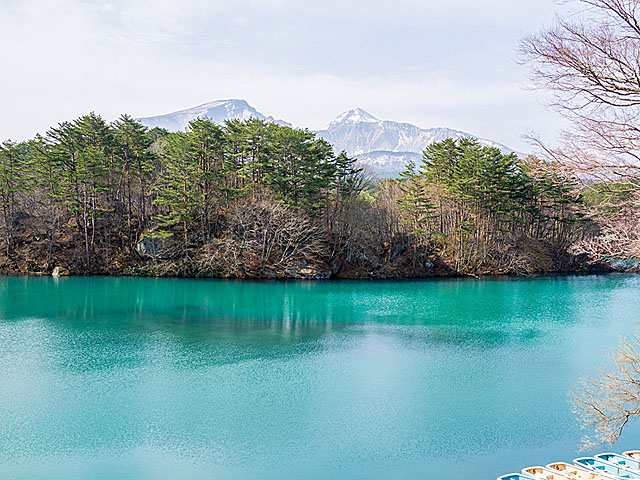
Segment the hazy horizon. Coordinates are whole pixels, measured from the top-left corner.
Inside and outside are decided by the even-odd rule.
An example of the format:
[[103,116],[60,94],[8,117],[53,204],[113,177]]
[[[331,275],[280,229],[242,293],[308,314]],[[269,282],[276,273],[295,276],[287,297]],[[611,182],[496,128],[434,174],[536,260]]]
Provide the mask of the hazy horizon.
[[245,100],[262,113],[305,127],[320,130],[341,113],[358,106],[380,119],[412,123],[424,128],[450,127],[499,142],[521,151],[530,148],[521,135],[531,130],[552,138],[562,123],[557,115],[547,110],[539,93],[527,90],[527,69],[516,62],[519,39],[551,23],[557,4],[550,0],[488,0],[480,2],[453,0],[444,5],[434,1],[403,0],[390,5],[380,0],[345,4],[332,0],[321,3],[280,0],[213,1],[189,0],[181,2],[140,0],[101,2],[90,0],[5,0],[0,7],[0,40],[5,47],[4,60],[6,74],[0,80],[4,113],[0,122],[0,139],[21,140],[43,132],[56,123],[93,111],[111,121],[123,112],[139,118],[168,113],[228,97]]

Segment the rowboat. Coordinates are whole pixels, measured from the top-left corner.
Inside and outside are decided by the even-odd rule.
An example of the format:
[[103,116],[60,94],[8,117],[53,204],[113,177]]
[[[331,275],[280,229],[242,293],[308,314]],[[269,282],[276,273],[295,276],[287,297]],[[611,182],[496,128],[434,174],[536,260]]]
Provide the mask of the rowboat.
[[547,469],[558,472],[567,478],[574,480],[619,480],[620,477],[602,472],[597,473],[580,466],[571,464],[564,462],[556,462],[546,466]]
[[527,475],[536,479],[537,480],[572,480],[572,478],[564,475],[561,472],[544,467],[536,466],[532,467],[529,467],[522,470],[523,474]]
[[601,454],[594,455],[594,459],[595,458],[614,464],[620,467],[640,473],[640,460],[630,457],[622,455],[615,453],[603,453]]
[[624,479],[635,479],[640,480],[640,472],[636,472],[608,462],[603,460],[592,457],[582,457],[574,459],[574,463],[595,472],[603,472]]
[[565,462],[559,462],[551,463],[545,466],[535,466],[524,468],[521,473],[514,473],[501,476],[496,480],[640,480],[640,450],[629,450],[621,454],[613,453],[603,453],[597,454],[592,457],[584,457],[576,458],[572,464]]

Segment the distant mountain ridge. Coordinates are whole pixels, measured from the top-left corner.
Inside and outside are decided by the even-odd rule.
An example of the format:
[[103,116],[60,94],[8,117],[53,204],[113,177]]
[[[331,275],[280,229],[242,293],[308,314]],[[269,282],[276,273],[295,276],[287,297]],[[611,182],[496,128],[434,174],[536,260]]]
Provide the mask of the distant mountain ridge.
[[288,126],[292,126],[289,123],[264,115],[248,104],[245,100],[237,99],[231,99],[227,100],[220,100],[203,104],[195,107],[163,115],[140,118],[136,119],[144,125],[150,128],[158,127],[166,129],[170,131],[184,131],[189,122],[198,118],[208,118],[215,123],[221,124],[228,120],[238,119],[243,120],[254,118]]
[[[499,143],[461,131],[447,128],[435,128],[423,129],[412,124],[380,120],[359,107],[342,113],[324,129],[314,133],[330,142],[338,152],[344,150],[351,156],[357,157],[361,166],[371,175],[384,178],[395,177],[404,169],[409,161],[419,162],[422,152],[428,145],[450,138],[454,139],[469,138],[477,139],[482,145],[498,148],[505,153],[513,153],[513,150]],[[189,122],[197,118],[209,118],[215,123],[222,124],[225,120],[255,118],[288,126],[292,124],[260,113],[244,100],[233,99],[216,101],[168,114],[137,119],[148,128],[159,127],[172,131],[184,131]]]
[[380,120],[361,108],[356,108],[340,114],[327,128],[316,133],[334,145],[337,151],[345,150],[348,154],[359,158],[364,166],[375,176],[390,177],[395,176],[403,170],[408,162],[412,160],[416,162],[420,160],[422,152],[428,145],[450,138],[454,139],[469,138],[477,139],[484,146],[495,147],[506,153],[513,153],[512,149],[493,141],[479,138],[474,135],[462,131],[445,128],[437,128],[423,129],[411,124]]

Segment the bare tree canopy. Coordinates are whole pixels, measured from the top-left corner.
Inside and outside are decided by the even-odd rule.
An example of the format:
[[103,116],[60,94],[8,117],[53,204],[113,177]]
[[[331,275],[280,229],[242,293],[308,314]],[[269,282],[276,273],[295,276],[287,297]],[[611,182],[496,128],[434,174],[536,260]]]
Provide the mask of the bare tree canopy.
[[523,39],[521,49],[525,62],[531,66],[532,76],[536,86],[554,92],[553,106],[572,122],[572,127],[564,136],[563,147],[554,150],[546,149],[553,157],[592,175],[626,175],[640,166],[640,25],[637,18],[640,0],[579,0],[565,3],[581,5],[582,9],[566,18],[557,18],[553,26],[537,35]]
[[552,148],[539,139],[532,139],[543,150],[551,170],[567,172],[581,182],[583,190],[599,201],[591,214],[596,223],[602,227],[599,235],[574,247],[575,253],[586,253],[595,259],[638,258],[640,250],[640,220],[637,215],[640,195],[640,27],[639,17],[640,0],[562,0],[558,2],[578,8],[564,17],[558,17],[552,27],[536,35],[524,39],[521,46],[522,59],[530,66],[535,87],[553,92],[552,106],[570,121],[570,127],[562,134],[560,145]]
[[627,423],[640,415],[640,338],[634,336],[630,341],[624,340],[616,353],[612,356],[615,366],[611,371],[602,372],[596,379],[584,382],[579,387],[574,394],[574,410],[587,428],[592,430],[594,434],[583,437],[583,447],[589,448],[604,444],[612,445],[620,438]]

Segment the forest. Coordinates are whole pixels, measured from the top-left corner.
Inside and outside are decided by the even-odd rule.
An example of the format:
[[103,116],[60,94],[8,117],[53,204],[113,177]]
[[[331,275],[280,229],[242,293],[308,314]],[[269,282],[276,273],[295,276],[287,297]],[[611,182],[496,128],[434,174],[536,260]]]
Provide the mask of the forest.
[[98,274],[256,278],[403,278],[442,275],[529,274],[609,268],[606,257],[586,248],[603,230],[594,211],[602,211],[611,190],[624,197],[625,188],[594,181],[589,190],[558,165],[531,157],[523,159],[480,144],[473,139],[449,140],[426,146],[421,163],[409,165],[398,180],[376,180],[344,152],[335,152],[330,144],[311,132],[254,119],[217,125],[204,118],[191,122],[186,132],[173,133],[147,128],[125,114],[111,124],[93,113],[51,128],[46,134],[21,143],[5,141],[0,148],[0,228],[3,246],[0,256],[0,271],[13,274],[49,274],[55,268],[64,274]]

